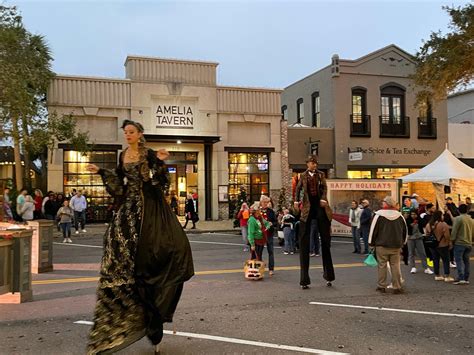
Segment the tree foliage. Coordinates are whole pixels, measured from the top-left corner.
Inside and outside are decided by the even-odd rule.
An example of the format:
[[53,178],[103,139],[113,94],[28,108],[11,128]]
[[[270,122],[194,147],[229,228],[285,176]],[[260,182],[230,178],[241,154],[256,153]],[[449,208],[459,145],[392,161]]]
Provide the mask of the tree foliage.
[[422,102],[431,97],[438,99],[445,98],[448,93],[467,86],[472,83],[474,75],[474,6],[471,2],[463,7],[443,7],[451,17],[451,21],[449,27],[451,31],[444,35],[439,31],[431,33],[429,40],[425,41],[416,56],[417,68],[413,78],[416,85],[421,87],[422,89],[418,95],[418,102]]
[[[76,131],[76,121],[71,115],[63,116],[48,113],[46,105],[47,91],[54,74],[51,69],[52,55],[44,37],[40,35],[31,33],[23,26],[22,18],[18,13],[16,7],[9,7],[0,5],[0,128],[1,134],[0,139],[11,139],[14,145],[15,155],[16,187],[21,188],[24,183],[26,187],[32,187],[29,172],[31,164],[31,159],[40,158],[42,161],[43,171],[45,175],[47,159],[41,159],[45,157],[48,147],[50,151],[55,147],[55,143],[64,141],[77,146],[78,151],[87,151],[88,133],[81,133]],[[20,150],[24,156],[25,175],[22,169]],[[22,176],[26,177],[24,182]]]

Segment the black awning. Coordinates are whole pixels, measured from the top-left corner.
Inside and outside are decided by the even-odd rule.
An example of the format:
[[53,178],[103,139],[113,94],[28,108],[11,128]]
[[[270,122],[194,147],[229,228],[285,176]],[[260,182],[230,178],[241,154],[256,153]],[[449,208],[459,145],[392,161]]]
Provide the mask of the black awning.
[[275,152],[275,148],[273,147],[233,147],[225,146],[223,150],[228,152],[235,153],[268,153]]
[[216,136],[196,136],[174,135],[159,135],[145,134],[144,136],[147,142],[170,142],[177,143],[177,141],[181,141],[183,143],[201,143],[205,144],[205,143],[209,144],[209,143],[213,144],[220,141],[222,137]]

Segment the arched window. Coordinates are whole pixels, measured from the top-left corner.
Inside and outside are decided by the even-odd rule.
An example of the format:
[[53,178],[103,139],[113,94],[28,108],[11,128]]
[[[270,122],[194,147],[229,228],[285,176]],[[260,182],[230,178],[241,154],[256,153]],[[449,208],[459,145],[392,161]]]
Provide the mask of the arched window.
[[399,84],[393,83],[389,83],[382,86],[381,89],[381,108],[382,124],[401,124],[405,115],[405,88]]
[[299,98],[297,101],[297,122],[300,123],[304,118],[304,105],[303,98]]
[[288,120],[288,112],[287,105],[283,105],[281,108],[282,119],[284,120]]
[[351,136],[371,137],[371,124],[370,117],[367,113],[366,102],[366,95],[367,91],[365,87],[356,86],[351,89],[352,97],[351,95],[351,100],[352,111],[350,117]]
[[312,127],[320,127],[321,123],[320,121],[321,117],[320,110],[320,97],[319,92],[314,92],[311,97],[312,99]]
[[362,123],[364,118],[367,113],[366,104],[366,94],[367,90],[362,87],[353,87],[352,90],[352,123]]
[[380,137],[399,137],[410,138],[410,126],[409,117],[405,117],[405,88],[397,83],[388,83],[380,87],[381,99],[380,131]]

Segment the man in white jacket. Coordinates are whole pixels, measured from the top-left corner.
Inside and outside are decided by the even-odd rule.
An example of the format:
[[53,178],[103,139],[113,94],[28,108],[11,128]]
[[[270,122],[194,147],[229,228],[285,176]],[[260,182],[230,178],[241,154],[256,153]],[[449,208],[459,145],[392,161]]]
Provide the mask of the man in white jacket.
[[360,239],[360,216],[362,211],[359,207],[357,201],[353,200],[351,204],[351,208],[349,210],[349,221],[351,225],[352,239],[353,239],[354,249],[353,253],[357,253],[360,254],[361,252]]

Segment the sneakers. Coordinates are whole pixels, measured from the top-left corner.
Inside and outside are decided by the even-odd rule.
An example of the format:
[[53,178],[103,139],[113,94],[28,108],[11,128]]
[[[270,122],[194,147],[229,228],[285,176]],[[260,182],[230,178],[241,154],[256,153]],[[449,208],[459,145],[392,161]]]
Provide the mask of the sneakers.
[[75,234],[79,234],[80,233],[77,229],[75,233]]
[[444,281],[447,282],[453,282],[455,281],[453,277],[449,276],[448,276],[444,278]]
[[377,287],[376,290],[377,292],[384,293],[386,292],[386,289],[382,287]]
[[425,274],[428,274],[431,275],[435,273],[429,268],[426,268],[424,271]]
[[315,257],[317,255],[315,253],[311,253],[310,255],[311,257]]
[[294,255],[294,254],[293,250],[291,253],[290,251],[290,255]]
[[444,281],[444,277],[440,276],[435,276],[434,280],[437,281]]
[[453,285],[466,285],[469,283],[464,280],[455,280],[453,283]]
[[319,254],[314,255],[317,257],[318,257],[321,255]]
[[68,241],[68,239],[66,238],[64,238],[62,243],[67,243]]
[[289,252],[285,251],[283,251],[284,256],[285,255],[289,255]]
[[415,274],[417,271],[418,270],[414,267],[413,267],[410,272],[411,274]]
[[270,277],[274,275],[274,271],[272,269],[271,271],[270,269],[269,274]]
[[72,240],[69,238],[67,238],[67,243],[72,243]]
[[82,229],[82,233],[86,233],[88,232],[84,229]]
[[393,294],[403,294],[404,292],[404,290],[402,289],[393,289]]
[[454,262],[450,262],[450,268],[456,268],[456,263]]

